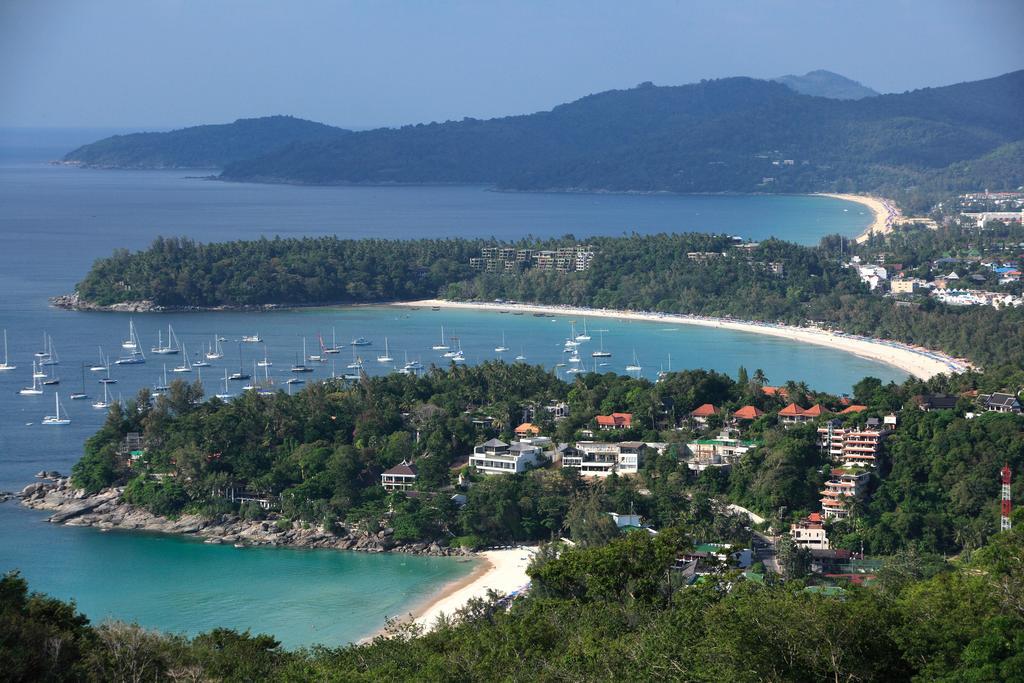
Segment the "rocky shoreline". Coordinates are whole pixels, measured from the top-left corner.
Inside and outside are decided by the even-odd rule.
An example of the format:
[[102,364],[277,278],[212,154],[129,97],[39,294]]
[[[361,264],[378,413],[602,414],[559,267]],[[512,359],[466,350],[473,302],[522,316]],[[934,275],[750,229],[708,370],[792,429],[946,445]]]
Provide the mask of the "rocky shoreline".
[[184,515],[177,519],[162,517],[123,501],[123,487],[108,488],[94,495],[87,495],[83,490],[75,489],[66,477],[51,481],[29,484],[16,496],[25,507],[52,512],[47,522],[72,526],[87,526],[104,530],[117,529],[196,536],[211,544],[229,544],[248,547],[262,546],[346,550],[366,552],[391,552],[435,556],[472,556],[473,552],[460,548],[452,548],[437,542],[396,542],[392,529],[386,528],[375,534],[351,529],[339,529],[338,533],[332,533],[321,528],[275,518],[260,520],[245,520],[235,514],[226,514],[210,519],[195,515]]
[[269,311],[342,306],[348,307],[386,305],[395,303],[391,300],[376,302],[324,302],[304,304],[276,304],[201,306],[177,306],[161,305],[149,300],[143,300],[104,305],[84,300],[76,293],[60,295],[49,297],[50,304],[60,309],[87,312],[119,312],[126,313],[175,312],[265,312]]

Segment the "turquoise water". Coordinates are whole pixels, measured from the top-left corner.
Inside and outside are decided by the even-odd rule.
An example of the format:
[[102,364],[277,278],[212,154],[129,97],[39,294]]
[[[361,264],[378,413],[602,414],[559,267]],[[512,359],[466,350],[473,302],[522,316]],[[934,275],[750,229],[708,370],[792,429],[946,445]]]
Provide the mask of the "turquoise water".
[[[70,291],[94,260],[118,248],[142,248],[158,235],[187,235],[206,241],[252,238],[262,235],[335,234],[347,237],[523,236],[602,235],[690,230],[722,232],[758,239],[773,235],[809,244],[834,231],[853,236],[871,221],[859,205],[820,197],[707,197],[521,194],[494,193],[478,187],[320,188],[226,184],[190,178],[183,172],[89,171],[45,165],[74,145],[67,139],[59,146],[39,144],[0,149],[0,327],[9,329],[11,359],[19,369],[0,375],[0,490],[21,489],[40,468],[67,472],[79,456],[83,441],[102,423],[102,413],[66,396],[82,387],[81,364],[98,361],[99,346],[115,358],[128,326],[128,315],[67,312],[48,307],[48,296]],[[220,625],[271,632],[288,644],[339,643],[365,636],[471,567],[455,560],[347,553],[218,547],[172,538],[49,526],[42,517],[10,503],[0,506],[0,570],[20,569],[36,589],[75,599],[90,617],[134,619],[147,626],[192,633]],[[280,382],[306,339],[312,353],[318,333],[345,342],[358,335],[374,339],[374,346],[361,350],[371,374],[394,370],[375,361],[386,337],[395,360],[420,359],[425,365],[444,362],[431,349],[442,327],[459,338],[471,364],[493,357],[504,330],[510,353],[549,368],[562,361],[562,341],[569,335],[569,319],[505,315],[494,312],[407,310],[377,307],[252,313],[155,314],[134,316],[145,349],[155,344],[157,332],[170,322],[188,348],[197,352],[215,333],[234,340],[245,334],[261,333],[274,365],[269,375]],[[588,361],[603,331],[605,347],[614,354],[600,370],[622,372],[635,350],[648,378],[665,368],[708,367],[733,374],[739,366],[763,368],[771,381],[804,380],[815,387],[842,393],[867,373],[886,380],[902,378],[898,370],[833,350],[732,331],[613,320],[591,320],[592,342],[580,351]],[[40,419],[54,408],[51,388],[41,397],[20,397],[14,392],[30,382],[31,360],[45,330],[53,337],[61,357],[59,389],[73,424],[59,428],[40,426]],[[152,355],[146,365],[114,368],[113,397],[127,397],[161,379],[162,362]],[[265,348],[228,342],[225,360],[202,374],[209,393],[219,390],[217,377],[261,358]],[[93,397],[103,394],[96,375],[86,372],[85,389]],[[338,357],[338,373],[351,359],[348,347]],[[330,375],[325,364],[312,377]]]
[[[359,639],[384,626],[385,616],[402,616],[447,583],[468,574],[475,565],[473,561],[401,555],[269,548],[239,549],[229,545],[210,545],[194,540],[148,534],[55,526],[43,523],[41,514],[8,504],[0,507],[0,523],[5,529],[0,561],[0,571],[18,567],[33,589],[76,601],[79,608],[95,621],[116,618],[167,631],[194,634],[221,626],[271,633],[289,647],[320,643],[338,646]],[[12,528],[21,532],[14,543]]]

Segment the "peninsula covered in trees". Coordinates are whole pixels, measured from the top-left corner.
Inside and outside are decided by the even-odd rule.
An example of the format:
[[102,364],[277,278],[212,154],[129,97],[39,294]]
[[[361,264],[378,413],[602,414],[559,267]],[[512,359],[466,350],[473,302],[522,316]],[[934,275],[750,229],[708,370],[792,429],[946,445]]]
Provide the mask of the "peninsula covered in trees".
[[[1024,333],[1024,310],[983,307],[951,308],[931,301],[909,307],[870,293],[853,269],[843,266],[851,248],[860,249],[866,257],[888,249],[904,256],[910,266],[922,265],[937,252],[929,245],[934,239],[962,242],[969,237],[958,229],[901,232],[856,248],[841,237],[827,238],[816,248],[774,240],[743,246],[729,236],[698,233],[587,239],[596,254],[586,270],[570,272],[534,268],[514,273],[479,271],[470,262],[494,242],[482,240],[342,240],[335,238],[280,239],[204,244],[185,239],[159,239],[149,249],[138,252],[121,251],[97,262],[78,286],[75,307],[143,302],[165,307],[240,307],[249,306],[378,303],[439,297],[457,300],[512,300],[604,308],[722,316],[801,325],[811,322],[854,333],[932,347],[989,366],[1024,361],[1024,351],[1018,341]],[[505,245],[519,249],[545,250],[575,244],[574,238],[547,241],[525,240]]]
[[[911,211],[930,207],[944,191],[981,188],[1008,189],[1024,184],[1021,150],[1024,126],[1019,113],[1024,102],[1024,70],[989,79],[897,94],[841,100],[805,95],[781,83],[747,78],[728,78],[678,86],[643,84],[631,89],[600,92],[543,112],[487,120],[467,119],[348,133],[283,117],[157,134],[109,138],[69,153],[65,161],[85,164],[136,167],[220,165],[225,180],[314,184],[379,184],[484,183],[511,190],[681,192],[872,192],[894,198]],[[246,135],[252,126],[268,130],[271,135]],[[206,146],[223,149],[213,156],[201,150]]]

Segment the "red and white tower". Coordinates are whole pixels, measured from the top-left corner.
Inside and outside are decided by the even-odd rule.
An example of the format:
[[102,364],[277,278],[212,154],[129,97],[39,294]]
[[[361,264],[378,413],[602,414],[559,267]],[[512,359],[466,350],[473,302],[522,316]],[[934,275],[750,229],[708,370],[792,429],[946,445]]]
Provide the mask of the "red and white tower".
[[1000,530],[1010,530],[1012,525],[1011,520],[1012,505],[1011,494],[1011,471],[1007,464],[1001,470],[1001,513]]

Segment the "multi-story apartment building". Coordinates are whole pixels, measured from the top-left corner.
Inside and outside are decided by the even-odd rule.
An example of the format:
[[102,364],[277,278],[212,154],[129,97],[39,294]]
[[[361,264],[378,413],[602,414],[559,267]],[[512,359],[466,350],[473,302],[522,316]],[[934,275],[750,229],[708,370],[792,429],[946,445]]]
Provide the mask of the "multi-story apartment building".
[[863,498],[866,493],[866,488],[870,478],[870,472],[863,468],[855,467],[832,468],[829,479],[825,483],[824,488],[821,492],[822,513],[825,519],[843,519],[849,515],[849,501]]
[[533,440],[521,440],[509,444],[497,439],[492,439],[482,444],[477,445],[469,459],[469,464],[484,474],[508,474],[521,473],[532,467],[540,465],[546,457],[543,450],[543,443],[537,443]]
[[871,427],[842,427],[837,419],[818,428],[818,432],[821,448],[829,454],[833,461],[840,463],[845,467],[859,466],[874,467],[882,448],[883,441],[891,433],[887,428]]
[[826,550],[830,548],[821,513],[814,512],[802,519],[797,523],[791,525],[790,536],[793,543],[798,546],[812,550]]
[[565,449],[562,454],[561,461],[562,468],[577,468],[582,476],[606,477],[613,473],[620,475],[636,474],[643,465],[646,446],[643,442],[628,442],[608,443],[589,441],[579,441],[573,448]]

